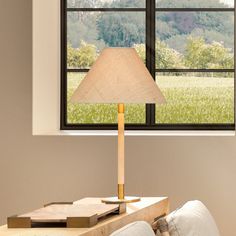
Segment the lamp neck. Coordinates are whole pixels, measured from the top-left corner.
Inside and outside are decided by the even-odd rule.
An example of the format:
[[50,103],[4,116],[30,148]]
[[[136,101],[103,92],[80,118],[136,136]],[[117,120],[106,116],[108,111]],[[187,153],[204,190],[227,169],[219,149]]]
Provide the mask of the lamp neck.
[[124,113],[125,107],[124,109],[124,104],[118,104],[118,113]]
[[124,104],[118,104],[118,197],[120,200],[124,200],[124,191],[125,173],[125,168],[124,145]]

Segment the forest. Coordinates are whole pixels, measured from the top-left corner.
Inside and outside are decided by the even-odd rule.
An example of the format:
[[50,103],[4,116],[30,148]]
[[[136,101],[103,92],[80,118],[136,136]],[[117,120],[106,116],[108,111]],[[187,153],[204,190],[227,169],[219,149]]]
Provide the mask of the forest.
[[[156,12],[156,26],[157,68],[233,68],[234,38],[234,16],[233,12]],[[138,51],[143,59],[145,47],[145,14],[141,12],[119,12],[115,13],[85,12],[68,13],[68,67],[89,67],[103,48],[108,46],[113,47],[135,47],[139,49]],[[143,7],[144,2],[139,0],[118,0],[102,3],[102,1],[88,0],[90,1],[76,1],[71,0],[69,6],[75,5],[81,7],[96,7],[100,6],[112,8],[119,7]],[[217,0],[203,1],[205,0],[183,0],[179,1],[167,0],[157,0],[157,6],[164,7],[208,7],[221,8],[227,6]]]

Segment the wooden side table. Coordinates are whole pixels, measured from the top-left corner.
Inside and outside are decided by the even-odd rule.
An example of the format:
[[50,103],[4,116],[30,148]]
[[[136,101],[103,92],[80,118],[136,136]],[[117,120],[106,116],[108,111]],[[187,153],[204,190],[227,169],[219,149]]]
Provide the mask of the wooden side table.
[[[118,229],[132,222],[142,220],[149,222],[151,224],[154,220],[156,218],[166,214],[169,212],[169,201],[167,197],[145,197],[139,202],[127,204],[127,212],[123,214],[119,215],[115,215],[104,219],[95,226],[91,228],[69,228],[42,228],[20,229],[8,229],[6,225],[1,227],[0,228],[0,236],[33,236],[70,236],[107,236]],[[88,202],[92,204],[98,203],[102,200],[99,198],[86,198],[78,201]]]

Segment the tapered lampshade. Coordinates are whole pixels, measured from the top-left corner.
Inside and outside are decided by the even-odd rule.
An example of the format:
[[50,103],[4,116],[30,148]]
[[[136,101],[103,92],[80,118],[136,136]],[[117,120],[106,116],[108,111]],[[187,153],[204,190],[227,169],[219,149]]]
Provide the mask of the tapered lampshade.
[[102,52],[90,70],[73,95],[71,101],[79,103],[157,103],[161,104],[165,101],[164,97],[147,69],[134,48],[105,48]]

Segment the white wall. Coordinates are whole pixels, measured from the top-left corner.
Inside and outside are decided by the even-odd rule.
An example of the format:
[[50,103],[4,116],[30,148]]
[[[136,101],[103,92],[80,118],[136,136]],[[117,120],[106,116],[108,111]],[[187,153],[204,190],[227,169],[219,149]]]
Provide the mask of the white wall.
[[[115,194],[116,188],[116,150],[117,146],[115,137],[32,136],[32,32],[31,28],[32,6],[31,0],[0,0],[0,50],[1,54],[0,61],[0,177],[0,220],[1,224],[5,223],[7,216],[27,211],[41,206],[45,203],[53,201],[68,201],[78,199],[84,196],[107,196]],[[127,193],[145,196],[158,196],[169,195],[173,209],[182,203],[190,199],[200,199],[208,206],[216,219],[223,236],[235,235],[236,187],[235,183],[236,175],[236,137],[127,137],[126,142],[127,168]],[[55,0],[39,0],[53,12],[57,9],[53,4]],[[49,55],[45,53],[45,61],[48,57],[57,60],[56,56]],[[57,72],[48,70],[51,74],[52,79],[57,76]],[[45,115],[50,123],[52,118],[46,111]],[[41,71],[41,78],[44,79],[45,71]],[[51,39],[51,48],[55,46]],[[49,27],[51,22],[46,21]],[[48,14],[45,12],[45,20]]]
[[33,133],[38,135],[43,134],[58,134],[59,126],[60,117],[59,113],[60,95],[60,0],[34,0],[33,3]]

